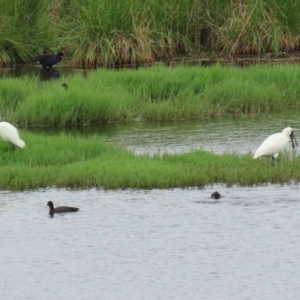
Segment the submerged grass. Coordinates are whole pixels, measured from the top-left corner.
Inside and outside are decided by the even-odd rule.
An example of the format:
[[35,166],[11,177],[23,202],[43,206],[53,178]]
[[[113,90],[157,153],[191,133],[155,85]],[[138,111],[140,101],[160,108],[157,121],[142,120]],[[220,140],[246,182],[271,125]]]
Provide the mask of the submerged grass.
[[[0,83],[0,116],[5,120],[23,127],[30,126],[52,126],[56,127],[116,122],[121,121],[131,121],[136,118],[147,120],[164,120],[190,118],[213,118],[228,115],[236,117],[254,115],[269,112],[279,112],[300,107],[300,71],[298,67],[292,65],[278,66],[254,66],[244,69],[223,67],[219,65],[205,68],[178,66],[174,68],[156,67],[145,69],[116,71],[112,70],[101,69],[89,73],[86,78],[79,74],[71,77],[48,82],[40,82],[39,80],[25,77],[20,79],[3,79]],[[70,88],[66,90],[60,86],[65,80]]]
[[263,183],[280,183],[300,180],[299,168],[300,158],[287,153],[280,156],[273,167],[270,159],[252,160],[252,154],[242,155],[232,154],[216,155],[202,150],[194,151],[190,153],[149,157],[149,156],[137,156],[123,149],[111,146],[97,137],[86,138],[79,136],[71,136],[64,134],[53,136],[37,135],[23,130],[20,135],[26,142],[26,148],[10,151],[8,143],[0,142],[0,185],[1,189],[21,190],[45,187],[58,187],[87,188],[94,187],[110,189],[125,188],[141,188],[145,189],[160,188],[169,188],[195,186],[201,187],[207,184],[218,183],[248,185]]

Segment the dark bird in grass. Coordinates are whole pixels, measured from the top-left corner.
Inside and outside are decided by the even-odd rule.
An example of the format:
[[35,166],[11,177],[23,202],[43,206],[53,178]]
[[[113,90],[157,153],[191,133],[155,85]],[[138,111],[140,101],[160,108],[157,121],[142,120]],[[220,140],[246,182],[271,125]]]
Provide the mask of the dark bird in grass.
[[32,59],[30,60],[33,62],[37,62],[43,66],[43,70],[44,69],[48,66],[50,70],[52,66],[58,63],[62,60],[62,57],[65,57],[65,54],[61,51],[56,54],[45,54],[39,55]]
[[53,202],[51,201],[50,200],[47,204],[48,207],[49,205],[49,214],[52,215],[55,213],[62,213],[71,212],[75,212],[79,210],[79,208],[74,207],[62,206],[54,208]]
[[221,194],[217,191],[215,191],[215,192],[211,194],[211,198],[217,199],[221,198]]
[[65,90],[68,90],[68,85],[65,83],[63,83],[62,86]]

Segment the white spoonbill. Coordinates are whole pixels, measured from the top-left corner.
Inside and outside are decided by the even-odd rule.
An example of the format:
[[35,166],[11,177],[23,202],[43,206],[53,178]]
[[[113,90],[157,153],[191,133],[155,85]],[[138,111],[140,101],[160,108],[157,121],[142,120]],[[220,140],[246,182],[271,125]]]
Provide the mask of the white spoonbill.
[[14,126],[7,122],[3,122],[5,121],[1,122],[0,123],[0,137],[5,141],[10,143],[13,151],[15,149],[15,145],[21,148],[23,148],[25,147],[25,143],[24,141],[20,139],[18,132],[18,131]]
[[295,138],[293,130],[291,127],[287,127],[280,133],[276,133],[271,135],[267,138],[264,141],[256,151],[253,157],[253,159],[260,158],[258,157],[265,156],[271,156],[272,158],[272,165],[276,157],[278,157],[279,153],[283,151],[286,147],[289,142],[292,142],[292,146],[293,148],[298,147],[298,144]]

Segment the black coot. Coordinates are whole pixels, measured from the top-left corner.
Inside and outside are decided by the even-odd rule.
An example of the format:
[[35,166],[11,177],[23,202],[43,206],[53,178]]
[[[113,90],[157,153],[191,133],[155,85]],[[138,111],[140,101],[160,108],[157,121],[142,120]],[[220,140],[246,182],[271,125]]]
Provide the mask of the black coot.
[[55,213],[62,213],[71,212],[75,212],[79,210],[79,208],[74,207],[62,206],[54,208],[53,202],[51,201],[50,200],[47,204],[48,207],[49,205],[49,214],[52,215]]
[[211,194],[211,198],[217,199],[221,198],[221,194],[217,191],[215,191],[215,192]]
[[30,60],[33,62],[39,62],[43,67],[43,69],[47,67],[49,67],[50,70],[52,66],[58,63],[62,60],[62,57],[65,57],[65,54],[61,51],[56,54],[43,54],[36,57]]

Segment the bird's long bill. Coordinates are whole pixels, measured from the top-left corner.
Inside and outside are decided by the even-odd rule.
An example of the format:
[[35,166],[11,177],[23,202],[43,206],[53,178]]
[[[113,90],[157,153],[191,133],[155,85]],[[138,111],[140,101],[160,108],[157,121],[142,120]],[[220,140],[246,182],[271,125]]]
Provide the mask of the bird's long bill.
[[292,147],[295,148],[295,146],[298,147],[298,144],[295,138],[294,132],[292,132],[291,135]]

